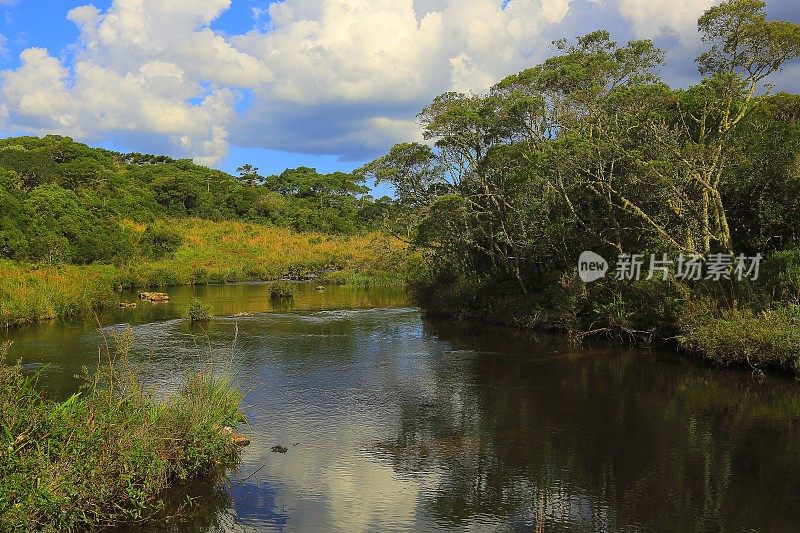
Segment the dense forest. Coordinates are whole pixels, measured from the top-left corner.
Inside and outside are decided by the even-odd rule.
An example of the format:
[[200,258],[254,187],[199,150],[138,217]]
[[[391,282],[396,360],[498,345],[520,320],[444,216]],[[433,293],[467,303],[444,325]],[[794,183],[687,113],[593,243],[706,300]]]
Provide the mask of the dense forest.
[[[769,77],[800,56],[800,24],[767,20],[761,0],[730,0],[708,10],[697,23],[706,51],[696,59],[702,79],[688,88],[673,89],[656,74],[666,55],[646,39],[617,44],[605,30],[554,43],[556,55],[543,63],[503,79],[484,94],[444,93],[418,114],[429,144],[403,143],[358,171],[366,177],[391,183],[396,187],[398,207],[391,230],[425,251],[425,260],[413,283],[421,303],[432,312],[573,332],[576,337],[601,336],[624,341],[659,338],[677,339],[684,348],[700,351],[719,361],[797,369],[800,358],[800,96],[775,91]],[[702,257],[706,263],[714,254],[764,256],[759,277],[739,280],[731,267],[717,278],[686,281],[661,275],[636,282],[611,275],[588,285],[575,276],[579,255],[588,249],[608,259],[631,253],[646,257]]]
[[[177,248],[180,237],[161,221],[168,218],[194,217],[215,220],[242,220],[265,223],[301,231],[347,234],[374,227],[390,204],[389,198],[374,200],[356,176],[345,173],[320,174],[313,168],[288,169],[278,175],[262,177],[254,166],[243,164],[237,177],[183,160],[137,153],[123,154],[80,144],[67,137],[50,135],[43,138],[25,137],[0,139],[0,257],[48,264],[108,262],[125,262],[137,257],[156,258]],[[148,224],[145,231],[133,231],[125,221]]]

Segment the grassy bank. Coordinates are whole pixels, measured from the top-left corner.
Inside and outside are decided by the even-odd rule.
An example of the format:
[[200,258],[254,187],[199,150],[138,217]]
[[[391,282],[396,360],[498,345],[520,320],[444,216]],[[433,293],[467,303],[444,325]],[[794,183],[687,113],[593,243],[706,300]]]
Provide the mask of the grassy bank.
[[708,313],[687,312],[681,324],[681,334],[678,338],[679,345],[685,351],[696,354],[723,365],[747,365],[754,369],[776,369],[800,376],[800,305],[788,305],[757,312],[747,309],[730,309]]
[[165,489],[182,480],[217,471],[221,465],[234,463],[238,455],[237,449],[223,427],[236,425],[240,418],[239,406],[243,396],[227,379],[205,374],[191,375],[183,389],[162,401],[155,400],[153,392],[140,385],[135,374],[127,369],[125,355],[130,342],[130,331],[118,338],[117,354],[93,376],[88,376],[83,390],[62,403],[45,400],[37,388],[34,376],[23,372],[19,367],[3,365],[0,353],[0,467],[0,531],[76,531],[123,524],[134,525],[151,521],[163,507],[162,495]]
[[[234,222],[216,222],[200,219],[177,219],[162,222],[180,237],[180,244],[176,250],[155,259],[138,258],[122,265],[48,266],[27,265],[0,259],[0,326],[6,327],[43,320],[73,316],[111,304],[115,301],[114,289],[123,288],[141,288],[248,281],[263,281],[327,270],[331,270],[332,282],[368,284],[377,279],[382,284],[403,282],[404,259],[403,246],[378,232],[354,236],[335,236],[312,233],[299,233],[291,230],[250,223]],[[144,225],[127,224],[129,230],[143,234],[146,230]]]

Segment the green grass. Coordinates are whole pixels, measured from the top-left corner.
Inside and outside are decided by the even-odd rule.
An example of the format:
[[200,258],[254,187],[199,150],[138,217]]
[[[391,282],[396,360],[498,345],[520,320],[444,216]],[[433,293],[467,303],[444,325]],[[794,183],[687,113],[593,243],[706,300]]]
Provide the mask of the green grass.
[[748,365],[754,368],[773,368],[791,372],[795,374],[800,373],[800,306],[788,306],[768,310],[758,313],[749,310],[731,309],[715,312],[693,310],[683,321],[682,328],[684,334],[678,339],[682,348],[691,352],[698,353],[710,360],[725,365]]
[[239,406],[243,396],[228,378],[206,373],[191,374],[182,390],[159,402],[151,390],[143,387],[127,363],[127,351],[132,338],[129,330],[117,338],[117,352],[93,375],[86,375],[86,383],[80,392],[60,403],[44,399],[36,386],[36,376],[25,372],[18,366],[0,365],[0,481],[0,531],[76,531],[121,525],[131,526],[152,521],[162,509],[164,490],[183,480],[218,471],[221,466],[234,464],[239,453],[222,427],[236,425],[241,417]]

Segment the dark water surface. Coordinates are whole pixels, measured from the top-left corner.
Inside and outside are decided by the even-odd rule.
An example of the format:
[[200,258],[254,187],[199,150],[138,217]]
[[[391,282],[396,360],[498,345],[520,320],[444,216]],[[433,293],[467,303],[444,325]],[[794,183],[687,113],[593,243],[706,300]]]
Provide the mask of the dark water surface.
[[[248,392],[245,408],[251,426],[239,428],[253,440],[222,493],[197,483],[184,491],[204,498],[177,529],[184,531],[498,531],[521,530],[562,531],[797,531],[800,523],[800,385],[777,378],[755,379],[748,373],[710,369],[664,354],[608,348],[578,349],[552,337],[531,337],[504,330],[469,331],[461,325],[425,320],[399,290],[303,287],[293,303],[272,305],[264,285],[173,289],[173,303],[159,306],[148,304],[100,317],[104,324],[133,323],[137,346],[133,358],[143,365],[146,380],[167,390],[178,386],[188,371],[199,367],[210,355],[221,365],[233,355],[237,379]],[[47,364],[42,383],[51,395],[65,395],[74,390],[76,371],[95,362],[101,337],[95,324],[53,324],[4,333],[15,340],[9,357],[30,365]],[[217,318],[205,331],[177,317],[195,292],[213,304],[218,316],[245,311],[264,312],[248,319]],[[274,444],[288,447],[286,455],[269,452]]]

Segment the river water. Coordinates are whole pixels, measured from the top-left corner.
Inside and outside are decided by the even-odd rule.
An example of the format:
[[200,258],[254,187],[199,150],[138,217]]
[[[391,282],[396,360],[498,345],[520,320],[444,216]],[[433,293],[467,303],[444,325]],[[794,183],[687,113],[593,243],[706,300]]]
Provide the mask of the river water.
[[[332,287],[320,292],[305,284],[291,301],[272,303],[265,284],[173,288],[170,304],[141,304],[134,310],[114,310],[93,321],[45,324],[0,334],[15,341],[8,356],[34,368],[45,364],[41,384],[50,396],[62,397],[75,391],[79,369],[96,364],[104,336],[131,323],[136,341],[132,359],[142,366],[145,380],[164,391],[176,388],[187,373],[209,363],[233,366],[237,380],[247,392],[244,409],[250,423],[238,429],[252,439],[240,466],[217,491],[202,482],[177,490],[176,501],[187,493],[200,498],[195,508],[183,510],[176,531],[619,531],[797,531],[800,517],[800,384],[776,378],[755,379],[750,373],[709,368],[668,354],[617,348],[576,348],[557,338],[429,320],[410,304],[403,290]],[[212,303],[217,318],[205,328],[191,325],[179,315],[195,294]],[[289,448],[285,455],[269,451],[275,444]],[[257,313],[254,317],[226,318],[242,311]]]

